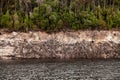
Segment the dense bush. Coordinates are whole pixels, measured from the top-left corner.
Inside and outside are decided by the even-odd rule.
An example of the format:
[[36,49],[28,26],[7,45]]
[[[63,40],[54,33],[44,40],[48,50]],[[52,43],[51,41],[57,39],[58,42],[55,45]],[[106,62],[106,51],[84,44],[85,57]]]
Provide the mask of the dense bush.
[[53,31],[57,31],[62,30],[67,28],[69,29],[73,29],[77,30],[82,29],[105,29],[120,28],[120,0],[0,0],[0,27],[3,28],[8,28],[12,30],[21,30],[25,31],[32,30],[43,30],[49,32]]

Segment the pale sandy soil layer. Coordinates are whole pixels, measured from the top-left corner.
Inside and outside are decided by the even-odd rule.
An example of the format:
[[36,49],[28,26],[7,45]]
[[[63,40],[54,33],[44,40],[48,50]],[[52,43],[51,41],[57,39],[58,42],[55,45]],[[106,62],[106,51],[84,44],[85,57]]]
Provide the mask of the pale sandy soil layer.
[[50,34],[38,31],[39,32],[30,32],[26,33],[20,32],[4,33],[0,35],[0,59],[9,59],[30,58],[49,59],[69,59],[88,58],[120,58],[120,32],[118,31],[82,31],[68,32],[64,32],[54,33]]

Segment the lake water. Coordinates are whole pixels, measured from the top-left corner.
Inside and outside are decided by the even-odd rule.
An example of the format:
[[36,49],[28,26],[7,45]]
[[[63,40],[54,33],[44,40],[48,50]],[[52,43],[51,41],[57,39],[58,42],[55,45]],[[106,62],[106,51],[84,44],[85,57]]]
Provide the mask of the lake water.
[[120,80],[120,60],[82,60],[64,61],[57,61],[53,60],[51,61],[31,60],[24,60],[22,61],[0,61],[0,80]]

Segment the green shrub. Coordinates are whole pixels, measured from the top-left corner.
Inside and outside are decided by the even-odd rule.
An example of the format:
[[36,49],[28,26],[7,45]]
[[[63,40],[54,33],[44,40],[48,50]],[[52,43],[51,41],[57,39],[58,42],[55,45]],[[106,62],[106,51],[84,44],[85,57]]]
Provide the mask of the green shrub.
[[[98,23],[100,29],[104,29],[107,28],[107,25],[105,21],[106,20],[100,19],[99,18]],[[96,27],[97,27],[97,26],[96,25]]]
[[56,27],[58,28],[56,29],[61,29],[62,28],[64,24],[62,20],[60,19],[57,23]]
[[46,15],[50,15],[52,12],[52,8],[49,4],[46,8]]
[[39,25],[40,29],[45,30],[49,27],[49,20],[47,19],[42,20],[40,22],[40,27]]
[[9,13],[9,11],[7,11],[3,16],[2,14],[1,21],[1,25],[4,27],[11,27],[12,26],[11,21],[11,17]]
[[33,29],[32,25],[33,27],[33,23],[29,16],[30,15],[25,15],[23,22],[22,21],[20,26],[22,26],[18,29],[23,29],[24,32],[25,30],[25,32],[31,29],[32,27]]
[[39,15],[39,9],[40,8],[36,7],[32,10],[34,11],[30,14],[30,18],[33,19],[37,18]]
[[58,14],[56,13],[58,12],[54,12],[52,13],[51,13],[49,17],[49,21],[50,25],[49,26],[51,30],[57,29],[57,26],[56,26],[59,19],[60,18]]
[[56,23],[57,22],[59,17],[56,12],[53,12],[49,17],[49,19],[51,23],[52,25],[52,23]]
[[18,14],[16,12],[13,16],[13,27],[15,30],[19,30],[21,26]]
[[72,29],[77,30],[81,29],[80,28],[80,27],[79,23],[74,23],[76,22],[72,23]]
[[94,13],[86,11],[84,11],[80,13],[79,16],[81,23],[82,26],[83,24],[83,28],[89,28],[96,29],[94,28],[99,27],[98,19],[97,18],[94,14]]
[[120,28],[120,11],[119,11],[115,14],[114,15],[112,21],[113,19],[113,27],[116,28]]
[[40,13],[38,13],[42,15],[46,14],[46,7],[49,5],[45,4],[41,4],[40,7]]
[[71,12],[64,12],[62,16],[64,22],[69,23],[71,26],[72,21],[73,23],[75,19],[75,15],[74,12],[70,11]]
[[108,29],[112,29],[113,25],[113,16],[114,15],[110,14],[106,16],[108,17],[106,18]]

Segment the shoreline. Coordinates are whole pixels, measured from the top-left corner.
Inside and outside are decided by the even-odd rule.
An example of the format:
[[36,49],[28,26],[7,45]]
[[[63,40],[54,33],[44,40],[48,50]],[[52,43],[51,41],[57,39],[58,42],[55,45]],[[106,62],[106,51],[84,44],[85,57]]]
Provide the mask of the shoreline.
[[57,33],[53,33],[49,34],[44,32],[38,31],[30,31],[26,33],[22,32],[18,32],[4,33],[0,35],[0,59],[3,60],[8,60],[15,59],[13,60],[22,59],[57,59],[64,60],[75,59],[112,59],[110,58],[116,59],[120,59],[120,33],[119,31],[109,30],[106,31],[102,30],[98,31],[98,30],[91,31],[93,30],[88,30],[82,31],[84,30],[81,30],[77,31],[68,31],[64,32],[62,31]]

